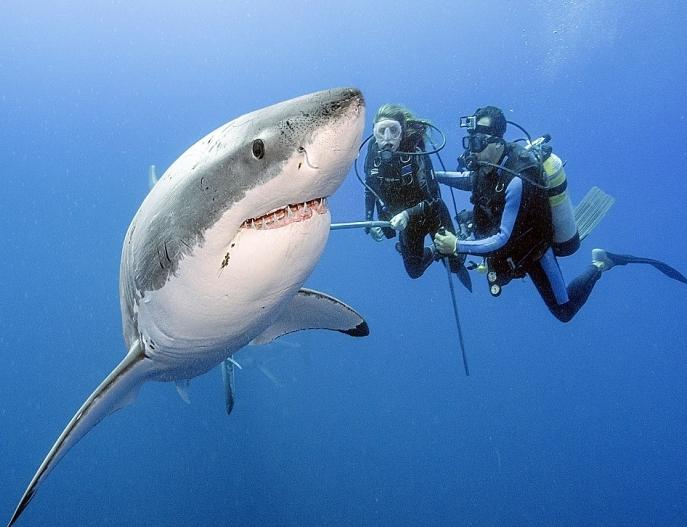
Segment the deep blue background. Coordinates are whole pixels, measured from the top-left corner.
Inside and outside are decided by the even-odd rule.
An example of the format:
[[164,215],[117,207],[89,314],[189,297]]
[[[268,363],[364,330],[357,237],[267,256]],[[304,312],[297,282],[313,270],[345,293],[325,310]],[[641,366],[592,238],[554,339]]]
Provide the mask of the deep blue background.
[[[595,183],[617,198],[614,209],[577,254],[561,262],[568,280],[588,264],[592,247],[663,258],[687,272],[685,214],[687,10],[683,2],[565,1],[405,2],[351,0],[339,3],[247,1],[149,2],[27,2],[8,1],[0,17],[0,225],[2,233],[0,327],[0,519],[8,519],[34,471],[74,411],[123,355],[117,286],[121,242],[130,220],[147,191],[147,165],[165,168],[200,136],[244,112],[307,92],[343,85],[356,85],[366,94],[369,118],[381,102],[402,102],[443,129],[450,140],[443,157],[452,168],[460,139],[457,118],[484,104],[497,104],[534,134],[550,132],[558,155],[566,159],[571,192],[576,202]],[[563,326],[547,312],[531,283],[512,283],[499,299],[492,299],[478,275],[474,294],[458,291],[472,377],[463,376],[444,270],[437,265],[418,281],[408,279],[391,242],[377,245],[360,232],[334,232],[321,262],[307,285],[336,295],[366,314],[372,333],[364,340],[321,331],[287,337],[284,344],[242,352],[247,367],[237,375],[238,401],[231,419],[224,414],[220,375],[216,370],[193,382],[187,407],[169,384],[148,384],[135,405],[105,420],[71,451],[44,483],[20,525],[514,525],[687,525],[687,397],[685,347],[686,287],[641,266],[614,269],[599,282],[590,301],[572,323]],[[362,218],[362,190],[352,175],[331,202],[335,222]],[[250,361],[263,360],[281,383],[274,385]]]

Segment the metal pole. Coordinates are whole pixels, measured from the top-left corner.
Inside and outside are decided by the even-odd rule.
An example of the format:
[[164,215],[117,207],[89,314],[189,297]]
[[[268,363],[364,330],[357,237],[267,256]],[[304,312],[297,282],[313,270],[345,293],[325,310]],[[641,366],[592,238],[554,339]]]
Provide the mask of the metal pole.
[[332,223],[329,230],[341,230],[345,229],[368,228],[378,227],[385,228],[391,228],[390,221],[357,221],[359,222]]
[[466,376],[470,376],[467,360],[463,336],[462,330],[460,322],[456,296],[452,279],[452,275],[448,260],[448,257],[443,259],[447,272],[448,280],[456,324],[458,332],[459,342],[461,350],[464,368]]

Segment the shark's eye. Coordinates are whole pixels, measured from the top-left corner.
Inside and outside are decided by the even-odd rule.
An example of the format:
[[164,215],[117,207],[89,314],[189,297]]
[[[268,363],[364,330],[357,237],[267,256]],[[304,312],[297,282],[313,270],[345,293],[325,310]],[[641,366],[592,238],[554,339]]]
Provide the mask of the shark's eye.
[[257,139],[253,142],[252,146],[252,150],[253,156],[257,159],[262,159],[265,153],[265,149],[263,141],[259,139]]

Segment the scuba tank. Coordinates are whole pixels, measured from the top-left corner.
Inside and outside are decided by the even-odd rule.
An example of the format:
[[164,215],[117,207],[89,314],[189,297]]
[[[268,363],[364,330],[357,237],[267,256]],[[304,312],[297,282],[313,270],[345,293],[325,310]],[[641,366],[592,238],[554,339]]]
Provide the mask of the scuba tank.
[[552,137],[547,134],[530,142],[525,148],[534,152],[542,163],[542,168],[552,215],[553,236],[552,245],[555,256],[570,256],[580,247],[580,238],[575,220],[574,209],[567,190],[567,179],[562,160],[552,152],[552,148],[546,144]]

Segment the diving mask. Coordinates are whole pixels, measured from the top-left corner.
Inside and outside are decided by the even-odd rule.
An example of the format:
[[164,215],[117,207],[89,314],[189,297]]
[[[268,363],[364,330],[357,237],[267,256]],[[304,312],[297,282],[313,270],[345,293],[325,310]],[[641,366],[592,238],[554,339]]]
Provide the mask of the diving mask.
[[481,152],[490,144],[502,141],[500,137],[482,133],[472,133],[467,136],[463,137],[462,142],[463,148],[473,153],[477,153]]
[[374,137],[380,149],[385,149],[393,151],[396,151],[399,147],[402,135],[402,126],[398,121],[391,119],[384,119],[376,122],[373,129]]

